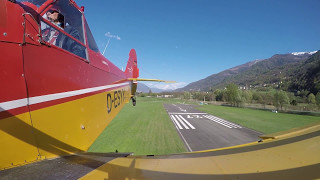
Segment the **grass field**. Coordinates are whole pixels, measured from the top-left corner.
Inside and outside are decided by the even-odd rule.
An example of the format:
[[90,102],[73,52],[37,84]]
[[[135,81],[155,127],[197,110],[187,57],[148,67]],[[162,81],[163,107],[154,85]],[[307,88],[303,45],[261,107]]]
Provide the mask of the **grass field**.
[[[92,145],[89,150],[91,152],[115,152],[116,150],[119,152],[134,152],[135,155],[144,155],[153,154],[155,155],[187,152],[176,130],[168,115],[163,107],[163,103],[184,103],[183,100],[172,99],[143,97],[137,99],[137,106],[133,107],[131,103],[127,104]],[[320,122],[320,116],[313,116],[279,113],[273,113],[269,111],[258,110],[243,108],[230,107],[214,105],[205,105],[198,108],[200,110],[227,120],[232,121],[248,128],[267,134],[286,130],[302,126],[316,122]],[[196,104],[194,101],[190,103]]]
[[115,152],[116,150],[119,152],[134,152],[135,155],[142,155],[153,154],[157,155],[164,154],[168,154],[186,152],[186,150],[174,126],[163,107],[163,103],[176,103],[180,101],[172,99],[144,98],[138,98],[136,107],[132,106],[132,103],[126,104],[122,110],[98,138],[90,148],[88,152]]
[[229,121],[231,121],[254,130],[261,132],[265,134],[277,132],[287,130],[298,127],[317,122],[320,122],[320,117],[314,116],[301,115],[282,113],[274,113],[270,111],[258,110],[251,109],[245,108],[241,108],[222,106],[210,105],[207,105],[196,108],[200,110]]

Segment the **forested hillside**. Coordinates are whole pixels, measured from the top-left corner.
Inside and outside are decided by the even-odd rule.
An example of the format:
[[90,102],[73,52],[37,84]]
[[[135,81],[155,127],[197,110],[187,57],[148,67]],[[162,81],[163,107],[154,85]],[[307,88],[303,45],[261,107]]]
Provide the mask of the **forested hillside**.
[[298,92],[304,90],[311,92],[309,93],[317,94],[320,90],[320,51],[317,52],[317,53],[313,55],[306,61],[293,70],[290,77],[288,90],[292,92]]
[[224,88],[227,84],[232,83],[236,84],[242,89],[254,89],[268,87],[280,89],[287,91],[298,92],[296,91],[307,90],[316,93],[319,89],[320,85],[319,70],[320,67],[319,62],[319,52],[312,55],[308,53],[300,54],[281,54],[275,55],[268,59],[262,60],[256,60],[212,75],[204,79],[191,83],[185,87],[175,91],[206,91]]

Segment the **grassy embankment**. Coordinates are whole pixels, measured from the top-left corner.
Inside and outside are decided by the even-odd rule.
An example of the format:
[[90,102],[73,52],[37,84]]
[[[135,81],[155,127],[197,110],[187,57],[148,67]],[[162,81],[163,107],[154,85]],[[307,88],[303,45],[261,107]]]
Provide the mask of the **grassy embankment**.
[[224,119],[230,121],[237,123],[241,125],[255,130],[267,134],[282,131],[288,130],[294,128],[317,122],[320,122],[320,117],[314,116],[302,115],[283,113],[274,113],[270,111],[258,110],[251,109],[245,108],[241,108],[221,106],[211,105],[206,105],[198,108],[200,110]]
[[177,100],[169,99],[147,98],[138,98],[136,107],[132,106],[132,103],[126,104],[122,110],[97,139],[88,151],[93,152],[115,152],[116,150],[119,152],[132,152],[136,155],[157,154],[168,154],[186,152],[185,148],[172,122],[163,107],[163,103],[177,103]]

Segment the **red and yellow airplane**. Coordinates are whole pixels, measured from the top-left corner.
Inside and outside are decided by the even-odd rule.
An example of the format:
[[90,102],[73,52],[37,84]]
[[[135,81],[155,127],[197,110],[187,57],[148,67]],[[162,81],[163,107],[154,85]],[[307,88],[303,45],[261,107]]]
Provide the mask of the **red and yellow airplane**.
[[138,80],[162,81],[151,79],[139,79],[139,70],[137,66],[137,57],[134,48],[130,52],[126,71],[122,71],[102,55],[99,51],[84,15],[84,7],[79,8],[73,0],[0,0],[0,50],[1,54],[0,67],[0,154],[0,177],[43,179],[47,178],[64,179],[74,178],[95,179],[211,179],[237,178],[242,179],[268,179],[276,177],[291,178],[319,178],[320,160],[320,125],[310,127],[283,135],[265,136],[266,139],[275,139],[230,148],[193,153],[187,153],[178,155],[137,157],[133,156],[117,158],[120,154],[85,153],[90,146],[125,104],[132,100],[135,105],[134,97]]
[[[125,104],[131,99],[135,102],[134,98],[139,72],[136,53],[134,49],[130,50],[128,63],[124,73],[100,53],[83,14],[83,8],[79,8],[74,1],[64,0],[14,1],[0,0],[0,48],[1,52],[0,71],[0,80],[1,84],[0,93],[0,126],[1,148],[0,169],[12,167],[40,160],[78,152],[86,151],[89,147]],[[62,28],[46,18],[49,13],[53,14],[57,11],[63,22]],[[55,31],[58,35],[55,43],[44,40],[44,34],[48,29]],[[61,43],[72,44],[70,48],[56,43],[60,39]],[[74,32],[67,31],[72,26]]]

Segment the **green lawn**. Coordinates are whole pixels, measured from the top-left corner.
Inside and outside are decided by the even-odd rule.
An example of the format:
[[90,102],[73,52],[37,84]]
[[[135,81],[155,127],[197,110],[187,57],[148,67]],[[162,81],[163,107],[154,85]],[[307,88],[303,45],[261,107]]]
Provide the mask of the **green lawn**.
[[298,127],[317,122],[320,122],[320,117],[314,116],[301,115],[282,113],[274,113],[270,111],[256,110],[252,109],[231,107],[211,105],[207,105],[197,108],[200,110],[224,119],[230,121],[237,123],[241,125],[255,130],[267,134],[287,130]]
[[179,100],[156,98],[138,98],[136,107],[132,106],[132,103],[126,104],[122,110],[98,138],[90,148],[88,152],[114,152],[118,149],[118,152],[134,152],[135,155],[160,154],[168,154],[186,152],[186,150],[173,124],[163,107],[163,103],[177,103]]
[[[132,152],[136,155],[140,155],[155,154],[153,155],[180,153],[181,152],[187,152],[174,126],[162,105],[165,103],[184,103],[183,100],[160,98],[143,97],[137,99],[137,106],[133,107],[131,103],[127,104],[98,138],[90,148],[88,152],[114,152],[118,149],[118,152]],[[231,107],[212,105],[204,105],[197,108],[200,110],[227,120],[232,121],[241,125],[266,134],[282,131],[302,126],[316,122],[320,122],[320,117],[314,116],[301,115],[281,113],[273,113],[269,111],[257,110],[252,109]]]

